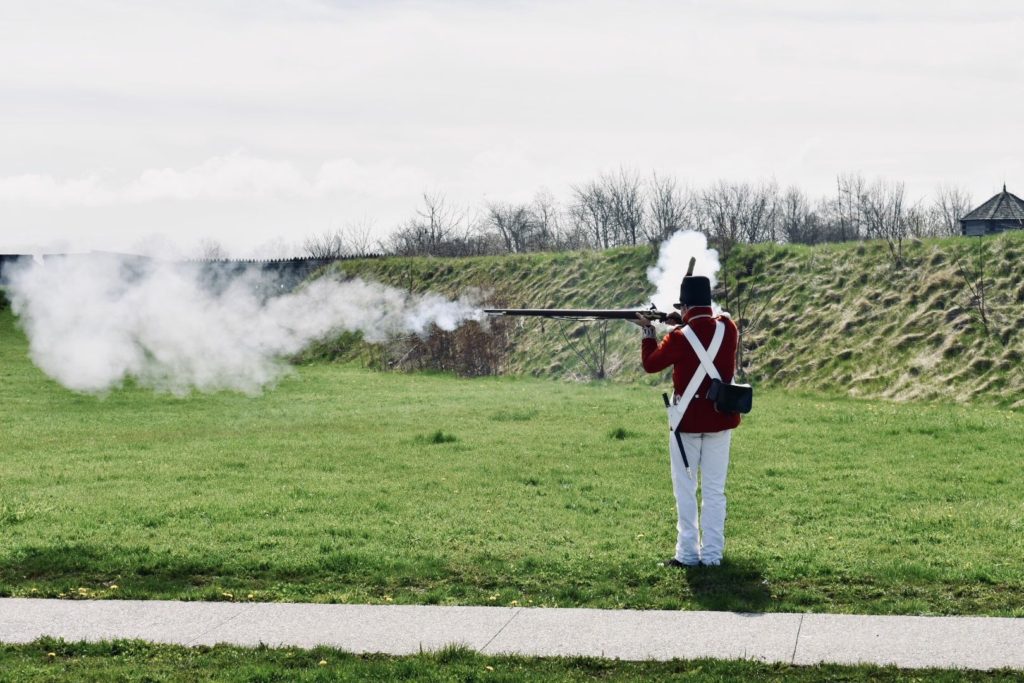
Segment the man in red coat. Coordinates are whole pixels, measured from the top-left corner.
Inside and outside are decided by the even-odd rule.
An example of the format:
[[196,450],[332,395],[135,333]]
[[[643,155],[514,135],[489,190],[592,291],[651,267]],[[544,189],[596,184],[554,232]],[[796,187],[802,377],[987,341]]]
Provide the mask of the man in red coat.
[[[686,276],[682,282],[680,302],[674,306],[682,311],[682,325],[677,326],[658,343],[652,323],[640,315],[637,322],[643,329],[642,364],[647,373],[657,373],[673,365],[674,398],[669,409],[671,474],[677,506],[677,541],[675,555],[663,564],[672,567],[720,564],[724,548],[724,528],[726,516],[725,488],[732,430],[740,424],[739,413],[719,413],[707,395],[712,379],[694,347],[698,342],[724,383],[730,382],[735,372],[738,331],[736,325],[727,315],[715,316],[711,307],[710,280],[701,276]],[[702,497],[699,513],[696,496],[698,483],[690,469],[699,473]],[[685,467],[679,445],[684,448],[689,467]]]

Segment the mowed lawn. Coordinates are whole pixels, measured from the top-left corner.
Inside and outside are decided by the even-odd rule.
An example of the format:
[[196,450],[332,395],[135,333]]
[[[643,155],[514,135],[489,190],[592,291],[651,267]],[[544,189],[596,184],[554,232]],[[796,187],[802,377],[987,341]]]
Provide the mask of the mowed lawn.
[[932,682],[993,681],[1020,681],[1020,673],[1011,670],[979,671],[928,669],[899,670],[893,667],[824,665],[797,666],[749,661],[684,660],[634,662],[586,657],[544,658],[514,656],[485,656],[458,645],[410,656],[358,655],[323,647],[306,650],[295,648],[186,647],[129,641],[94,643],[69,643],[47,637],[26,645],[0,645],[0,681],[24,682],[80,680],[97,681],[225,682],[284,681],[387,681],[406,680],[439,682],[606,681],[641,682],[686,680],[691,682],[756,681]]
[[129,387],[100,398],[71,393],[44,377],[27,359],[27,346],[9,311],[0,314],[0,594],[23,596],[616,607],[879,613],[1024,615],[1024,415],[994,408],[872,402],[805,393],[758,391],[755,411],[735,433],[729,487],[726,560],[722,567],[681,571],[657,566],[673,551],[675,527],[660,390],[649,387],[507,378],[460,379],[447,376],[390,374],[332,365],[304,366],[257,398],[229,393],[178,398]]

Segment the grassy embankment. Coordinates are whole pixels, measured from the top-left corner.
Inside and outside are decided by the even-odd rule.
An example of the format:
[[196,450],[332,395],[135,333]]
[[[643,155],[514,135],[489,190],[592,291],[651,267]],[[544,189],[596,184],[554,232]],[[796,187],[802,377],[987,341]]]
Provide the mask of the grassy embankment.
[[730,480],[727,561],[721,568],[671,572],[656,565],[674,546],[674,514],[665,454],[662,410],[654,388],[610,383],[582,384],[523,378],[462,379],[430,374],[401,375],[326,364],[305,366],[258,399],[225,393],[180,399],[128,387],[101,398],[72,394],[46,379],[26,358],[26,343],[6,311],[0,325],[0,595],[318,601],[812,611],[875,613],[1024,615],[1024,473],[1019,466],[1023,414],[1003,409],[873,401],[773,390],[760,392],[757,410],[736,434]]
[[[905,243],[903,266],[895,267],[884,242],[832,244],[813,247],[764,245],[737,247],[726,268],[729,295],[720,285],[715,299],[729,303],[733,314],[744,319],[749,374],[757,384],[899,399],[933,399],[1021,407],[1024,401],[1024,232],[981,239],[946,238]],[[650,292],[645,271],[656,261],[656,252],[647,246],[599,252],[520,255],[453,260],[421,258],[354,261],[337,265],[339,270],[419,291],[429,289],[456,296],[476,287],[484,291],[490,304],[511,307],[621,307],[643,304]],[[511,324],[510,373],[546,376],[587,376],[587,369],[559,333],[561,325],[582,349],[582,324],[528,320]],[[645,381],[636,364],[636,330],[623,322],[611,324],[607,367],[614,380]],[[988,331],[984,330],[955,257],[966,250],[963,262],[973,285],[984,279]],[[975,254],[979,248],[988,251],[983,278],[977,277]],[[360,358],[359,346],[333,345],[343,358]]]
[[627,662],[593,658],[554,658],[486,657],[458,647],[410,657],[358,656],[326,648],[309,649],[186,648],[125,641],[95,644],[70,644],[47,639],[28,645],[0,646],[0,681],[126,680],[195,681],[364,681],[368,680],[465,681],[671,681],[683,678],[689,681],[922,681],[987,681],[1020,680],[1019,671],[969,672],[931,669],[899,670],[892,667],[823,665],[802,667],[742,661],[732,662],[705,660],[660,662]]

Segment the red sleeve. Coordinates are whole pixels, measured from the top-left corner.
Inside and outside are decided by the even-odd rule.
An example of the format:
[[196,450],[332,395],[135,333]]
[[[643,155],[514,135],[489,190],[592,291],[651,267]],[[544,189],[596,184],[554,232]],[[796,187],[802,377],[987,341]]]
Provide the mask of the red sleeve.
[[679,360],[680,354],[680,341],[684,341],[681,336],[672,332],[666,335],[659,345],[653,338],[643,338],[641,351],[643,368],[648,373],[654,373],[659,372],[671,366]]

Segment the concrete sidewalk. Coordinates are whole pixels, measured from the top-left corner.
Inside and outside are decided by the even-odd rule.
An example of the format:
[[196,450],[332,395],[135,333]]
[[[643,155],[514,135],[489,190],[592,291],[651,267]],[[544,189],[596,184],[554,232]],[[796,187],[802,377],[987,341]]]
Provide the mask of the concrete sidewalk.
[[868,663],[912,668],[935,667],[973,669],[1024,668],[1024,619],[972,617],[918,617],[805,614],[480,607],[334,605],[278,603],[217,603],[153,601],[76,601],[9,598],[0,600],[0,642],[23,643],[44,636],[90,641],[125,638],[186,645],[227,644],[312,647],[321,644],[359,653],[410,654],[458,643],[487,654],[518,654],[542,656],[587,655],[628,660],[714,658],[802,664],[831,663],[845,664]]

